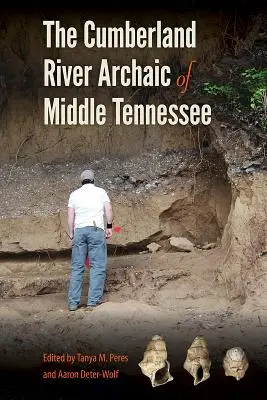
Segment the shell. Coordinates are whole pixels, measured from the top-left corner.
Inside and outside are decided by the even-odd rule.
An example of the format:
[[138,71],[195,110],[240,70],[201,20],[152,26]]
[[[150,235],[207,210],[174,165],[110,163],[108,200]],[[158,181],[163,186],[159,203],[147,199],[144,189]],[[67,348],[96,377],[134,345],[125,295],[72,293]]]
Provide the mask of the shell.
[[[210,372],[211,362],[209,357],[209,353],[207,344],[203,336],[197,336],[193,341],[190,347],[187,351],[187,357],[185,361],[183,366],[185,370],[191,374],[194,379],[194,386],[206,380],[210,377]],[[198,372],[201,367],[203,373],[202,377],[198,377]]]
[[234,377],[238,381],[244,377],[249,365],[246,355],[244,351],[241,347],[234,347],[236,348],[232,348],[227,351],[223,361],[223,366],[225,371],[225,375]]
[[167,383],[173,380],[173,378],[170,373],[170,364],[167,358],[167,352],[165,343],[162,337],[158,335],[154,335],[149,343],[146,348],[143,359],[138,365],[141,369],[142,373],[149,378],[153,387],[159,386]]

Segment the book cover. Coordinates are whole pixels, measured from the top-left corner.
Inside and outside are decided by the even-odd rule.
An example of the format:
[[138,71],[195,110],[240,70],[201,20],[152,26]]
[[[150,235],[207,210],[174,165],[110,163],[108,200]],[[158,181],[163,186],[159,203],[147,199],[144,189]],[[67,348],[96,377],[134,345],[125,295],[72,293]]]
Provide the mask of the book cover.
[[260,3],[183,1],[173,5],[119,4],[21,5],[17,8],[1,4],[0,27],[0,189],[1,208],[0,231],[0,399],[73,399],[84,394],[102,399],[125,398],[131,394],[154,398],[266,398],[267,350],[267,279],[267,208],[266,148],[267,126],[267,26],[266,9]]

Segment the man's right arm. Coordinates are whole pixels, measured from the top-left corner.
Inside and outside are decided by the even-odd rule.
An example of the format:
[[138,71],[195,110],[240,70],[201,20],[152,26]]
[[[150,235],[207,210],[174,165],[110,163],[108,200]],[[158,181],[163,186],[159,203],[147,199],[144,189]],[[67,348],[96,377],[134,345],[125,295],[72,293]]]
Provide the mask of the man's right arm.
[[67,215],[68,224],[69,236],[71,240],[73,239],[74,235],[75,214],[75,210],[72,193],[69,198],[68,204]]
[[70,207],[68,207],[68,224],[69,236],[71,240],[73,239],[74,235],[74,224],[75,216],[75,212],[74,208]]

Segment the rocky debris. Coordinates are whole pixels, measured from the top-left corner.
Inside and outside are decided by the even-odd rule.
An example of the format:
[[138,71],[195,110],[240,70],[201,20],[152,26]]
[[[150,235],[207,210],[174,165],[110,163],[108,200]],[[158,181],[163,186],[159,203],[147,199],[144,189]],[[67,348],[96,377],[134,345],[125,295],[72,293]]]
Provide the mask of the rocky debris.
[[176,237],[172,236],[169,241],[171,246],[176,250],[179,251],[189,252],[193,251],[194,247],[194,244],[186,238],[182,237]]
[[134,267],[132,266],[131,265],[128,269],[127,267],[126,274],[128,278],[129,283],[131,286],[135,286],[136,284],[136,274],[134,270]]
[[[112,197],[125,196],[125,193],[146,194],[151,191],[160,190],[168,191],[168,186],[175,182],[175,178],[183,171],[188,171],[194,168],[199,162],[199,153],[194,150],[183,149],[175,152],[152,152],[126,160],[104,158],[96,159],[91,161],[69,162],[51,164],[37,163],[31,166],[5,164],[0,166],[1,218],[12,217],[17,217],[25,215],[35,215],[40,216],[58,212],[66,209],[69,194],[80,186],[79,176],[83,169],[91,168],[95,170],[96,185],[105,188]],[[19,197],[20,202],[16,201]]]
[[216,243],[205,243],[205,244],[201,246],[196,246],[199,248],[203,250],[208,250],[212,249],[216,247]]
[[267,160],[265,157],[261,157],[254,160],[250,159],[249,160],[245,160],[240,167],[231,168],[231,170],[234,170],[236,174],[245,174],[243,173],[249,174],[254,172],[258,172],[263,171],[267,169]]
[[125,181],[129,180],[129,183],[135,186],[139,186],[139,185],[147,183],[147,177],[144,175],[140,175],[130,176],[126,174],[126,175],[123,176],[124,180]]
[[177,272],[179,273],[170,273],[168,274],[164,273],[159,275],[157,274],[153,274],[152,279],[153,279],[152,283],[153,282],[155,288],[160,289],[167,285],[169,282],[179,280],[183,278],[187,278],[191,276],[190,275],[188,272],[182,271]]
[[150,244],[145,247],[147,247],[149,252],[152,253],[154,253],[158,251],[161,247],[160,245],[154,242],[150,243]]
[[155,188],[155,187],[159,186],[160,182],[159,184],[159,181],[155,180],[156,181],[152,181],[152,182],[145,185],[145,190],[148,191],[151,189]]
[[244,162],[241,168],[242,169],[247,170],[247,169],[252,167],[257,168],[261,166],[264,161],[264,158],[262,157],[263,158],[259,158],[255,160],[249,160]]

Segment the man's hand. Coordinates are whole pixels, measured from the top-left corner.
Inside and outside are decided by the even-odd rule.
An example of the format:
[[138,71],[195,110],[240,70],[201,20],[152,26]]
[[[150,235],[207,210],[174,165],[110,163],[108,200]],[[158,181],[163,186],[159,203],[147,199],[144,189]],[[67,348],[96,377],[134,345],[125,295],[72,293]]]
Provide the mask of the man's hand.
[[65,232],[69,239],[71,243],[71,245],[73,245],[74,239],[74,234],[69,234],[66,230]]
[[73,240],[74,235],[72,232],[72,234],[67,232],[66,230],[65,232],[66,234],[70,240]]
[[112,236],[112,228],[106,228],[105,233],[106,235],[106,239],[110,239]]
[[74,236],[73,235],[69,235],[69,239],[70,239],[71,246],[73,246],[74,242]]

